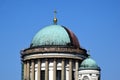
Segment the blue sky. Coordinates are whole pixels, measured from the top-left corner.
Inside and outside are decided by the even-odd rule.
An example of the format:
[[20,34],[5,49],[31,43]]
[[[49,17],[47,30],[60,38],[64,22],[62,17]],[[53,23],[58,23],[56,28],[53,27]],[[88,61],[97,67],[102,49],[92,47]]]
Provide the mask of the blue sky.
[[68,28],[74,32],[78,38],[81,46],[86,49],[89,50],[92,57],[98,64],[101,68],[102,69],[101,74],[101,80],[120,80],[120,76],[119,78],[120,72],[120,57],[119,59],[120,53],[120,1],[118,0],[0,0],[0,53],[0,72],[0,79],[3,80],[21,80],[21,70],[20,51],[21,49],[28,48],[30,44],[33,37],[36,33],[38,31],[45,26],[53,24],[53,12],[56,8],[57,12],[58,24],[66,26]]

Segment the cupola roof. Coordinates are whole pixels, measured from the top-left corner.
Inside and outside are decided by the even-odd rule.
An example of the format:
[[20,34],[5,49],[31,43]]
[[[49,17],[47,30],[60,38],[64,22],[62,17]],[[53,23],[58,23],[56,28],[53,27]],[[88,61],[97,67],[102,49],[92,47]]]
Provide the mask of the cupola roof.
[[92,70],[90,69],[95,70],[97,69],[100,70],[99,66],[98,66],[94,60],[91,58],[89,57],[84,60],[82,62],[80,66],[80,70]]
[[33,38],[31,45],[31,47],[35,47],[46,46],[61,46],[66,47],[64,46],[68,47],[67,46],[69,47],[80,48],[80,46],[77,38],[74,34],[74,33],[70,31],[70,30],[63,26],[59,25],[58,25],[54,24],[56,25],[51,25],[47,26],[39,31],[38,32]]

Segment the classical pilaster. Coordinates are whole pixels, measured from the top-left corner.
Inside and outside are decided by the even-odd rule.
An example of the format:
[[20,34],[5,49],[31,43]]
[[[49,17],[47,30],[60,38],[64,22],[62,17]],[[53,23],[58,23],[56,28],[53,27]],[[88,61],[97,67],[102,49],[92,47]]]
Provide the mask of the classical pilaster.
[[25,61],[24,64],[24,80],[26,80],[26,74],[27,70],[25,69],[27,69],[27,65]]
[[56,59],[54,59],[54,60],[53,64],[54,62],[53,67],[53,80],[56,80],[56,72],[57,68]]
[[35,78],[35,65],[34,60],[31,61],[32,63],[31,62],[32,66],[32,78],[30,79],[34,80]]
[[37,74],[38,80],[41,80],[41,61],[42,60],[38,59],[38,76]]
[[30,63],[31,62],[27,61],[27,78],[25,79],[29,80],[30,78]]
[[75,80],[78,80],[78,69],[79,65],[78,64],[78,60],[76,60],[75,67],[76,65],[75,74]]
[[70,59],[69,62],[69,80],[72,80],[72,59]]
[[61,76],[62,76],[61,80],[65,80],[65,61],[66,60],[62,59],[62,71]]
[[49,71],[48,66],[49,68],[48,63],[48,59],[46,59],[45,66],[45,80],[49,80],[49,75],[48,77],[49,74],[49,72],[48,69]]

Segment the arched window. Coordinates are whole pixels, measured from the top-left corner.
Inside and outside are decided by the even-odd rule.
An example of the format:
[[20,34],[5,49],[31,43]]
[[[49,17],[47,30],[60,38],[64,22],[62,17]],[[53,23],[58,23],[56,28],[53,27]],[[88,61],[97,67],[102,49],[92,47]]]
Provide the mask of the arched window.
[[84,76],[82,80],[90,80],[88,76]]

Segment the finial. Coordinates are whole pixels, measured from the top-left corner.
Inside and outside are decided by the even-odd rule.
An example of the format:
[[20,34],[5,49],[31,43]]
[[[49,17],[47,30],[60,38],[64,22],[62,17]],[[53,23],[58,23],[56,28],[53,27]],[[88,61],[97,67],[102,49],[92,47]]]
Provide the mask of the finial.
[[54,14],[54,19],[53,20],[54,24],[57,24],[57,18],[56,17],[57,11],[55,9]]

